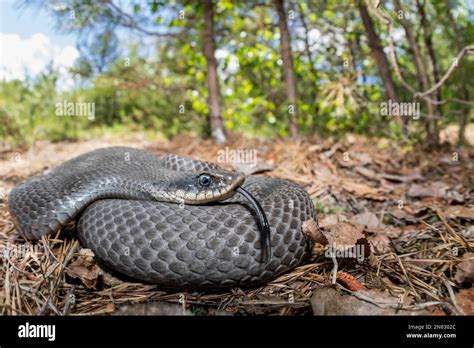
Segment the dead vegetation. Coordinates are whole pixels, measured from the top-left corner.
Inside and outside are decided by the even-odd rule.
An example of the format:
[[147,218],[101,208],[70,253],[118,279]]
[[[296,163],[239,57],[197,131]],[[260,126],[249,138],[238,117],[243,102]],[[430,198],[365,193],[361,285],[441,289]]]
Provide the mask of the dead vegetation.
[[[437,152],[410,151],[393,145],[387,140],[370,140],[349,136],[344,141],[322,140],[290,142],[233,139],[227,146],[236,149],[258,149],[258,161],[274,169],[266,175],[291,179],[308,189],[318,211],[319,225],[311,227],[324,238],[315,243],[311,259],[305,264],[261,287],[217,293],[166,292],[156,286],[116,278],[98,265],[88,251],[82,248],[74,235],[74,225],[68,226],[55,235],[32,244],[25,242],[18,234],[7,208],[7,192],[20,181],[82,152],[117,143],[113,141],[74,143],[41,143],[28,152],[8,152],[0,155],[0,251],[0,313],[7,315],[35,314],[52,315],[151,314],[216,315],[261,315],[352,314],[420,314],[453,315],[473,314],[473,263],[474,233],[473,156],[467,149],[457,150],[447,147]],[[215,162],[218,150],[225,148],[197,138],[179,137],[172,141],[152,144],[144,140],[132,141],[125,144],[145,148],[158,153],[173,152]],[[344,257],[328,257],[327,246],[364,243],[368,248],[362,260]]]

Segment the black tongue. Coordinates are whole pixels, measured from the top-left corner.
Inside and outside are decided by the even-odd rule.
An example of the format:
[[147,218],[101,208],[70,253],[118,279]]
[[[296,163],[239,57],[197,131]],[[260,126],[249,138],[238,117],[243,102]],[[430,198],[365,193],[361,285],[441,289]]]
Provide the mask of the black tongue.
[[255,210],[258,218],[260,234],[261,246],[262,253],[261,256],[261,262],[267,262],[271,254],[270,228],[267,218],[263,209],[257,200],[247,191],[241,187],[238,187],[234,190],[239,193],[247,199],[251,203]]

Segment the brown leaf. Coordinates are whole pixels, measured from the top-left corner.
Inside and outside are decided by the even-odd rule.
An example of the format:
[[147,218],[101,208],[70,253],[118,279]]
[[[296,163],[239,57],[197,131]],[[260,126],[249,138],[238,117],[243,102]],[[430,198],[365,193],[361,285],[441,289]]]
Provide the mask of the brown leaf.
[[373,246],[375,253],[380,255],[391,251],[391,244],[390,239],[385,232],[381,231],[382,232],[376,232],[373,236],[369,236],[369,240]]
[[474,225],[472,225],[468,227],[461,232],[464,237],[468,239],[474,238]]
[[336,257],[356,258],[361,261],[370,255],[370,245],[363,233],[364,227],[359,225],[355,226],[353,224],[346,222],[340,222],[334,225],[331,225],[324,229],[322,233],[328,241],[328,250],[334,253]]
[[423,185],[417,184],[412,184],[408,191],[408,196],[413,197],[421,198],[425,197],[444,198],[446,195],[448,187],[445,183],[441,182],[435,182]]
[[[397,310],[401,304],[399,298],[394,297],[387,292],[382,292],[376,289],[368,290],[364,289],[360,290],[356,293],[359,298],[353,295],[344,293],[340,291],[332,286],[324,286],[315,290],[311,299],[311,303],[314,315],[426,315],[430,313],[423,310],[416,311],[406,310]],[[408,306],[409,302],[406,298],[403,304]],[[361,299],[361,298],[368,299],[369,301]]]
[[319,227],[324,228],[325,228],[332,225],[336,225],[337,223],[345,221],[345,219],[342,215],[338,214],[330,214],[324,217],[319,220]]
[[382,225],[379,220],[377,216],[374,213],[370,212],[366,212],[360,214],[354,215],[351,219],[352,223],[364,226],[370,229],[376,229],[382,227]]
[[164,301],[153,301],[155,302],[138,303],[126,304],[119,306],[117,310],[112,315],[129,316],[142,316],[146,315],[155,316],[190,316],[194,314],[188,309],[186,309],[180,304],[169,303]]
[[365,177],[365,178],[377,181],[379,181],[381,176],[371,169],[364,167],[363,167],[358,166],[354,168],[355,171]]
[[342,148],[342,144],[339,142],[337,143],[335,143],[330,149],[326,151],[322,154],[320,156],[321,159],[327,158],[327,159],[333,156],[338,150]]
[[454,219],[454,218],[458,218],[458,217],[466,219],[474,220],[474,208],[472,207],[460,206],[450,206],[442,212],[446,217]]
[[317,163],[319,164],[313,164],[313,169],[317,180],[328,184],[334,184],[336,179],[338,179],[335,175],[331,170],[330,167],[322,163]]
[[418,173],[414,173],[409,175],[403,176],[392,174],[385,173],[381,175],[383,178],[391,181],[408,183],[413,181],[422,180],[425,178]]
[[458,306],[462,309],[465,315],[470,315],[470,316],[474,315],[474,287],[472,287],[468,289],[463,289],[457,294],[456,298],[456,302]]
[[303,222],[302,229],[303,234],[310,240],[315,243],[318,243],[323,245],[327,245],[329,243],[328,242],[325,236],[324,236],[319,228],[318,224],[315,220],[311,219],[310,219]]
[[411,222],[415,222],[417,220],[415,219],[413,210],[409,207],[405,206],[403,209],[395,208],[390,211],[390,215],[394,217],[399,220],[403,220]]
[[387,199],[379,194],[383,191],[378,189],[374,188],[362,183],[357,183],[352,181],[346,180],[344,180],[342,184],[344,190],[357,196],[358,197],[363,197],[370,198],[376,200],[385,200]]
[[94,255],[90,249],[84,249],[86,248],[80,250],[78,258],[67,267],[66,272],[70,277],[80,279],[87,288],[96,289],[98,277],[99,277],[100,269],[96,263],[94,259]]
[[362,152],[353,152],[355,153],[351,153],[350,157],[355,160],[359,162],[363,165],[372,163],[372,159],[370,155],[368,153]]
[[330,245],[340,246],[346,249],[355,245],[357,241],[361,239],[365,239],[365,235],[362,233],[364,229],[362,226],[355,226],[350,223],[344,222],[339,222],[338,224],[332,225],[328,227],[328,231],[324,230],[323,233],[327,240]]
[[463,283],[472,284],[474,281],[474,253],[465,253],[463,256],[463,261],[458,264],[457,266],[457,270],[454,278],[455,278],[456,282],[461,283],[459,284]]

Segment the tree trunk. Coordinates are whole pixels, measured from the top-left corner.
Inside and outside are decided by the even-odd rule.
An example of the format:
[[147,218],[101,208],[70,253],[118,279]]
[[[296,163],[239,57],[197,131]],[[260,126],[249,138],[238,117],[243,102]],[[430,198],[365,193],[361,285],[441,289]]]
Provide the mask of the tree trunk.
[[[430,85],[427,68],[424,63],[424,58],[423,58],[421,49],[414,35],[412,30],[411,23],[404,17],[404,13],[405,13],[399,0],[394,0],[394,5],[397,12],[401,11],[402,15],[402,18],[398,17],[402,26],[404,29],[406,36],[408,42],[413,54],[417,76],[421,84],[420,88],[424,91],[429,89]],[[429,137],[431,132],[430,124],[436,115],[434,113],[434,105],[428,100],[426,100],[428,119],[425,123],[426,129]]]
[[287,24],[286,13],[284,6],[284,0],[275,0],[276,9],[279,17],[280,41],[286,81],[286,86],[289,104],[288,107],[288,111],[290,115],[289,128],[291,137],[294,138],[298,137],[299,129],[299,117],[297,101],[297,97],[296,78],[294,70],[291,46],[290,45],[290,36]]
[[217,71],[217,62],[215,56],[214,23],[214,12],[212,0],[203,0],[204,6],[204,21],[203,52],[206,59],[207,65],[208,98],[209,118],[209,123],[212,134],[212,136],[216,143],[224,143],[226,140],[226,134],[220,107],[220,99],[221,95]]
[[[305,15],[306,15],[300,2],[298,4],[300,15],[301,22],[304,30],[304,43],[305,47],[304,47],[308,60],[310,66],[310,70],[313,78],[316,80],[318,76],[313,57],[310,49],[309,36],[309,28],[306,21]],[[317,85],[315,84],[313,88],[311,88],[310,94],[312,103],[316,101],[317,93]]]
[[[358,8],[365,28],[367,32],[368,40],[372,55],[376,63],[379,73],[384,85],[386,96],[393,102],[398,102],[398,97],[393,80],[391,75],[387,58],[383,50],[380,39],[375,30],[374,25],[370,17],[366,6],[363,2],[363,0],[357,0]],[[399,115],[396,115],[396,122],[405,130],[404,122]]]
[[[463,48],[464,44],[461,34],[456,21],[453,16],[451,11],[453,11],[448,0],[447,3],[447,14],[453,30],[454,36],[455,47],[458,52]],[[465,130],[467,123],[470,110],[470,107],[466,105],[466,106],[460,108],[463,112],[460,117],[459,123],[458,140],[458,146],[466,144],[465,134]],[[467,87],[466,80],[467,74],[463,64],[460,68],[460,92],[461,98],[465,100],[469,100],[469,91]]]
[[[439,80],[440,75],[436,57],[433,47],[432,40],[432,35],[431,30],[427,21],[426,14],[424,8],[424,3],[422,4],[417,0],[416,2],[418,10],[421,20],[421,25],[423,29],[423,36],[424,40],[428,53],[432,67],[433,75],[433,84],[436,84]],[[439,127],[437,118],[428,119],[428,146],[435,146],[439,145]],[[441,115],[441,105],[434,105],[435,111],[436,109],[437,116]],[[436,92],[436,99],[441,101],[441,87]]]

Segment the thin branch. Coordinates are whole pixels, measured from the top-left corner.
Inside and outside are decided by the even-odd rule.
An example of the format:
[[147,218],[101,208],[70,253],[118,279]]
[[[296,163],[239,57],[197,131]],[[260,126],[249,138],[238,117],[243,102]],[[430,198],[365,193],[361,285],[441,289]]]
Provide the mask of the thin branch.
[[[380,0],[376,0],[374,4],[369,1],[374,12],[378,19],[388,26],[388,41],[390,53],[390,58],[396,74],[400,82],[406,89],[412,93],[415,98],[421,98],[434,104],[443,104],[447,102],[454,102],[469,105],[474,105],[474,102],[462,100],[457,98],[451,98],[447,100],[441,101],[431,99],[428,95],[440,88],[449,77],[457,66],[457,64],[452,64],[443,77],[433,86],[427,90],[422,92],[421,91],[417,91],[410,85],[406,82],[401,73],[396,56],[396,52],[393,40],[393,25],[392,20],[381,12],[380,5]],[[456,62],[463,58],[466,53],[474,52],[474,45],[470,45],[463,48],[458,54],[456,58]]]
[[176,36],[180,33],[162,33],[154,31],[151,31],[140,26],[131,15],[125,12],[111,0],[103,0],[105,4],[109,4],[111,8],[115,10],[119,15],[127,19],[129,23],[126,23],[122,22],[121,24],[132,29],[135,29],[145,34],[152,36],[165,37],[169,37]]
[[415,93],[415,97],[423,97],[432,93],[441,87],[444,83],[450,76],[454,70],[458,65],[457,63],[463,58],[466,53],[474,53],[474,45],[468,45],[470,46],[465,46],[458,54],[453,63],[443,77],[436,84],[426,91],[422,92],[419,92]]

